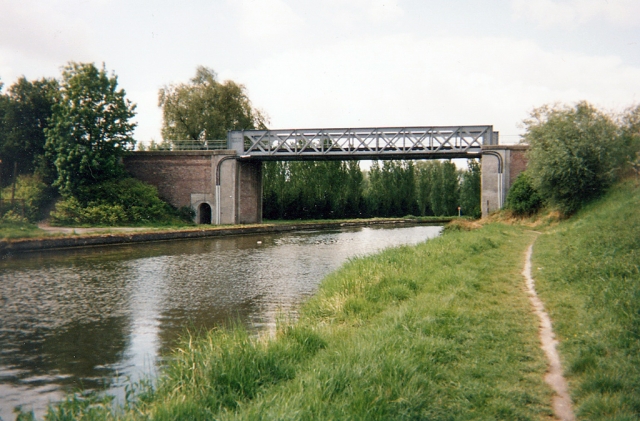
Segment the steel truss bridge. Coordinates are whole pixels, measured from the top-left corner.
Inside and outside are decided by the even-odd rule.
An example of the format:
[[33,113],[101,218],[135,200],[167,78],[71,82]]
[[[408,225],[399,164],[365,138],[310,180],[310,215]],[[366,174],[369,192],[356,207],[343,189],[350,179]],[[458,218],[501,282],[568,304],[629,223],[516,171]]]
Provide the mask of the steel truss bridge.
[[229,131],[227,148],[235,150],[239,159],[244,160],[277,161],[294,160],[367,160],[390,159],[439,159],[480,157],[482,145],[498,145],[498,133],[490,126],[443,126],[421,127],[353,128],[323,129],[255,130]]

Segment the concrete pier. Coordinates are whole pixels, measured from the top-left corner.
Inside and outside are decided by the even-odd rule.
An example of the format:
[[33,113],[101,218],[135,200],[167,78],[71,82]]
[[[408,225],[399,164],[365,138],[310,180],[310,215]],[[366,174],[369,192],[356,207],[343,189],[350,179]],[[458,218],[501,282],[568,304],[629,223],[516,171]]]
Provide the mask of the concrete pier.
[[495,211],[501,209],[504,205],[508,191],[519,174],[526,169],[527,161],[525,153],[528,149],[528,145],[518,144],[516,145],[494,145],[482,146],[481,172],[482,176],[481,181],[481,204],[482,216],[484,217]]

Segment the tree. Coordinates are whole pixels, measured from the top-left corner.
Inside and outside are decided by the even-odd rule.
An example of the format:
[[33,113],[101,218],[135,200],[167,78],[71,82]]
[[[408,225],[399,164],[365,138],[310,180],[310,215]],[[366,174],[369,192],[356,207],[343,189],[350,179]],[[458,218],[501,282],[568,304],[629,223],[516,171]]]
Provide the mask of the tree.
[[59,94],[54,105],[50,125],[46,131],[46,152],[53,158],[58,175],[54,184],[65,197],[74,196],[83,204],[92,198],[87,196],[92,185],[122,177],[125,173],[120,159],[125,153],[135,147],[135,141],[131,136],[136,124],[130,121],[135,114],[135,105],[125,98],[125,91],[117,88],[117,77],[113,74],[109,76],[104,66],[100,70],[93,64],[77,63],[71,62],[63,70]]
[[346,190],[346,204],[344,216],[352,218],[362,216],[364,209],[364,177],[358,161],[348,161],[346,164],[346,179],[344,182],[344,187]]
[[461,176],[460,191],[460,205],[462,214],[475,218],[479,218],[481,215],[480,201],[481,203],[481,172],[479,162],[474,159],[468,160],[468,167],[467,171],[463,172]]
[[58,85],[55,79],[42,79],[31,82],[22,77],[8,89],[7,95],[2,98],[0,106],[0,153],[4,161],[2,179],[6,180],[12,171],[11,164],[17,163],[17,174],[32,174],[36,172],[44,176],[47,181],[52,181],[53,172],[45,158],[45,135],[44,131],[48,125],[48,121],[51,116],[54,99],[58,89]]
[[435,216],[449,216],[456,215],[459,198],[459,174],[454,163],[449,160],[443,162],[439,162],[435,167],[431,189],[430,200],[431,208]]
[[257,129],[265,128],[266,120],[262,113],[254,109],[245,91],[245,87],[232,81],[218,82],[216,72],[206,67],[198,66],[195,77],[186,84],[168,85],[159,90],[159,106],[162,107],[163,117],[162,137],[166,140],[192,140],[197,141],[226,139],[228,130]]
[[631,165],[636,174],[636,178],[640,173],[640,105],[628,108],[623,114],[619,122],[621,143],[622,145],[622,152],[627,158],[628,163]]
[[588,201],[602,194],[616,180],[616,171],[628,158],[629,149],[625,146],[623,137],[619,135],[619,128],[611,117],[599,111],[586,102],[580,102],[573,107],[545,106],[534,110],[530,118],[524,121],[526,128],[524,141],[530,145],[528,171],[532,187],[547,201],[565,214],[572,214]]
[[405,216],[411,214],[415,214],[419,212],[416,194],[415,165],[409,161],[400,161],[391,160],[383,162],[381,167],[377,161],[373,162],[369,172],[369,181],[366,195],[367,211],[370,216],[392,217]]

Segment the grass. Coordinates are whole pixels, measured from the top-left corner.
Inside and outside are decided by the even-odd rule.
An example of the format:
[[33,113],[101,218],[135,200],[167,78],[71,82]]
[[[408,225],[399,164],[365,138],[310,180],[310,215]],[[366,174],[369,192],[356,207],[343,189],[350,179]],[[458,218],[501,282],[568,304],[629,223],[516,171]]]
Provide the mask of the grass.
[[5,239],[12,239],[27,238],[40,237],[46,234],[43,230],[39,229],[36,225],[30,223],[24,222],[0,222],[0,240]]
[[494,419],[515,420],[541,419],[549,415],[548,392],[541,379],[546,366],[537,345],[536,325],[530,313],[519,274],[522,252],[532,237],[518,228],[497,225],[467,234],[453,233],[416,247],[403,247],[368,258],[355,260],[325,280],[320,291],[303,309],[302,324],[309,323],[327,343],[327,347],[308,363],[296,378],[272,388],[236,412],[220,419],[364,419],[368,420],[409,419]]
[[604,199],[592,204],[571,219],[548,230],[546,234],[540,237],[534,249],[534,273],[540,294],[554,322],[554,329],[561,342],[560,350],[564,363],[578,418],[592,420],[640,420],[640,189],[631,181],[615,187]]

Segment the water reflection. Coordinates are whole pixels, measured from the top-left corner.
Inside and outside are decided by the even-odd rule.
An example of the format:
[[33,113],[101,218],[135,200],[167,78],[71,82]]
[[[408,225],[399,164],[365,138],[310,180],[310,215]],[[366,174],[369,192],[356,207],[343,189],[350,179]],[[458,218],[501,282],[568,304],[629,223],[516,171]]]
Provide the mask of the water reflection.
[[187,328],[211,328],[232,319],[241,321],[254,329],[272,329],[279,312],[291,312],[303,300],[315,291],[320,280],[350,257],[374,252],[384,247],[421,242],[438,234],[440,227],[417,226],[391,229],[371,228],[207,239],[37,254],[4,260],[0,265],[0,417],[6,420],[12,419],[11,409],[18,403],[41,414],[49,400],[56,400],[73,389],[94,389],[106,387],[117,393],[127,377],[137,378],[144,373],[152,372],[164,353],[173,347],[176,339]]

